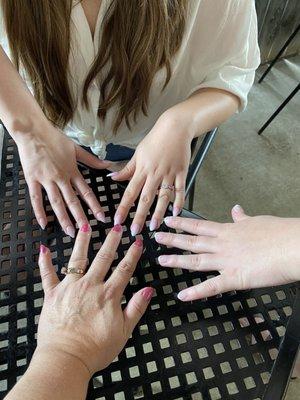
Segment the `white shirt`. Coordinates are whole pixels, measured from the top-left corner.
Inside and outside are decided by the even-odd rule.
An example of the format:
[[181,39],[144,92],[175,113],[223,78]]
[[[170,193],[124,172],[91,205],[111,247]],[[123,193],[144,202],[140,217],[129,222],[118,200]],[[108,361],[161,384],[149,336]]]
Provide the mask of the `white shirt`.
[[[181,46],[178,52],[172,60],[172,76],[168,84],[161,94],[161,89],[165,79],[165,68],[158,71],[154,78],[150,92],[148,113],[147,117],[140,113],[135,124],[132,124],[131,132],[123,121],[115,136],[112,132],[116,107],[109,109],[105,121],[100,120],[97,115],[100,93],[99,88],[96,82],[92,83],[88,93],[90,109],[86,110],[79,101],[73,118],[65,128],[65,133],[79,144],[91,147],[92,151],[102,159],[106,156],[105,148],[108,143],[120,144],[134,149],[152,128],[160,115],[167,109],[184,100],[198,89],[207,87],[223,89],[233,93],[240,98],[240,111],[246,107],[248,93],[253,83],[256,69],[260,62],[259,50],[257,40],[257,21],[254,0],[190,0],[185,32]],[[76,0],[71,13],[71,50],[69,65],[70,85],[74,98],[81,99],[82,89],[88,72],[96,56],[99,46],[101,23],[106,10],[111,0],[102,0],[93,39],[82,5]],[[9,47],[0,14],[0,43],[9,56]],[[27,78],[27,83],[30,89],[30,83]],[[26,81],[26,73],[23,75]]]

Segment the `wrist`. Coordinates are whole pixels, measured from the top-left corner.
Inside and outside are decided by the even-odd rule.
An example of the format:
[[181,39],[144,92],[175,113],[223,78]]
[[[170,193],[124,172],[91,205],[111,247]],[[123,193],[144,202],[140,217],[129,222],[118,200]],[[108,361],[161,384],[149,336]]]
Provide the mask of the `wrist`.
[[6,122],[6,127],[8,131],[15,141],[17,145],[25,141],[27,142],[30,139],[37,137],[37,138],[43,136],[44,133],[53,127],[51,123],[43,116],[33,116],[26,117],[24,116],[20,117],[16,117]]
[[193,140],[196,135],[196,131],[192,119],[188,117],[185,113],[179,112],[178,111],[175,106],[165,111],[156,122],[160,125],[162,125],[168,129],[173,132],[178,132],[181,134],[190,142]]

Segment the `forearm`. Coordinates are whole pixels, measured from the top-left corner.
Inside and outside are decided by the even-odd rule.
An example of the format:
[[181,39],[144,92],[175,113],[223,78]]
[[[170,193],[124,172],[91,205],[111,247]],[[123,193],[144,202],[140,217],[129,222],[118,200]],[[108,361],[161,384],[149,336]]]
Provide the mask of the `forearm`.
[[44,351],[35,353],[28,369],[24,375],[6,397],[5,400],[47,400],[51,398],[53,400],[82,400],[86,398],[88,383],[90,376],[88,369],[79,359],[67,353],[48,351]]
[[201,89],[195,93],[186,100],[177,104],[166,111],[163,115],[164,117],[172,119],[175,124],[185,127],[187,134],[192,138],[202,135],[225,121],[236,112],[239,106],[239,101],[238,97],[227,91],[211,88]]
[[0,47],[0,118],[12,136],[16,140],[21,135],[31,132],[43,126],[47,126],[48,122],[44,114],[35,99],[30,92],[16,69],[7,56],[1,46]]

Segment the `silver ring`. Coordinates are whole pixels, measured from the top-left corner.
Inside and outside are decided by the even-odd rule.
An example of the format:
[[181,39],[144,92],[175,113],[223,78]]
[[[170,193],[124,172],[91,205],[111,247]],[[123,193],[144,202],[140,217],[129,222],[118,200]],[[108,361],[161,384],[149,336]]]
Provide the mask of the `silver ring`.
[[175,188],[174,185],[164,184],[160,184],[162,185],[158,188],[161,189],[165,189],[169,190],[174,191]]

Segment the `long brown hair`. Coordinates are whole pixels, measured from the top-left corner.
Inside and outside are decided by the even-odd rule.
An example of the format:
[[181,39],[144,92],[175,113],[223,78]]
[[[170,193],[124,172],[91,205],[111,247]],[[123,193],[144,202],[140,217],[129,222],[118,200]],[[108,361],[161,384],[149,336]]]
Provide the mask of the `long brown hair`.
[[[135,121],[140,110],[147,116],[148,97],[153,79],[157,71],[162,68],[166,68],[166,77],[163,88],[168,84],[171,76],[171,60],[181,45],[185,27],[188,0],[112,0],[104,17],[101,32],[101,39],[98,54],[86,78],[81,101],[88,107],[88,89],[93,80],[98,77],[105,66],[109,66],[108,70],[99,83],[101,93],[98,114],[101,119],[105,119],[107,112],[113,105],[118,105],[114,125],[114,133],[118,130],[123,120],[131,128],[130,117]],[[76,106],[68,82],[68,64],[70,49],[70,20],[73,0],[0,0],[7,34],[14,62],[18,69],[22,64],[31,80],[36,99],[49,120],[62,129],[72,117]]]

